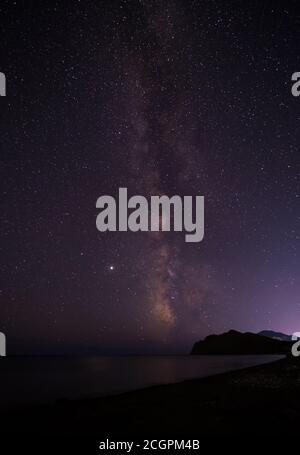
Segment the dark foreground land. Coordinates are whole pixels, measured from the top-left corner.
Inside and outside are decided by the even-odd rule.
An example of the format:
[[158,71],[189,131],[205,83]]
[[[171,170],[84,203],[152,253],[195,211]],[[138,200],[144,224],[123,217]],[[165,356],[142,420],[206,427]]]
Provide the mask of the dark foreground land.
[[278,361],[274,363],[196,380],[191,380],[176,384],[157,386],[112,397],[73,401],[62,401],[51,405],[35,407],[6,412],[2,427],[2,434],[12,434],[77,435],[92,435],[116,437],[124,435],[165,437],[171,435],[192,437],[216,436],[297,434],[299,429],[300,413],[300,360],[293,358]]

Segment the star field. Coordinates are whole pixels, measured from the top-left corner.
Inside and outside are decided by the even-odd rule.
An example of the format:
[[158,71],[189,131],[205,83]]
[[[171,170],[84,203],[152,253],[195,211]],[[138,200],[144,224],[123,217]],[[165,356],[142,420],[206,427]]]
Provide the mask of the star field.
[[[270,329],[291,333],[300,330],[299,269],[299,150],[300,100],[291,95],[291,74],[300,70],[298,46],[300,10],[296,2],[225,1],[121,1],[107,2],[43,2],[29,7],[20,2],[1,2],[0,11],[2,27],[0,69],[7,77],[7,96],[1,99],[1,227],[0,330],[6,333],[9,347],[13,353],[187,353],[194,341],[209,334],[231,329],[256,331]],[[95,226],[97,211],[95,204],[100,195],[117,195],[119,187],[127,187],[129,195],[205,195],[205,238],[198,244],[187,244],[180,233],[100,233]]]

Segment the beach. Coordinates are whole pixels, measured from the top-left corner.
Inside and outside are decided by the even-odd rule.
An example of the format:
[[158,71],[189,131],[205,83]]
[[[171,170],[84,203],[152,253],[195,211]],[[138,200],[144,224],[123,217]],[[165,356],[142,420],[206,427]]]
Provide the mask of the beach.
[[300,415],[300,362],[294,358],[286,358],[276,362],[203,378],[190,380],[174,384],[156,386],[112,396],[80,400],[61,400],[51,405],[39,405],[17,409],[6,415],[3,433],[22,433],[27,434],[77,436],[91,435],[99,437],[109,435],[114,438],[123,435],[135,437],[164,437],[168,436],[205,437],[256,435],[294,434],[298,429],[298,419]]

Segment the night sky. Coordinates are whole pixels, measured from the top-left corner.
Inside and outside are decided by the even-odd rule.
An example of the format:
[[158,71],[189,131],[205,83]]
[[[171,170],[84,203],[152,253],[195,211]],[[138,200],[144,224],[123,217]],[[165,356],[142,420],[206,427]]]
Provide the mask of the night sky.
[[[1,34],[0,49],[0,69],[7,78],[7,96],[0,99],[1,143],[0,179],[1,183],[1,223],[0,330],[6,334],[8,354],[77,353],[123,354],[132,353],[184,353],[189,351],[193,342],[211,333],[219,333],[232,328],[243,331],[278,330],[289,333],[300,330],[299,236],[300,118],[300,99],[291,95],[291,75],[300,69],[299,39],[300,11],[296,1],[129,1],[22,2],[2,1],[0,7]],[[99,232],[96,228],[96,199],[105,194],[117,197],[119,187],[127,187],[129,195],[203,195],[205,199],[205,237],[201,243],[185,243],[183,233],[165,233]]]

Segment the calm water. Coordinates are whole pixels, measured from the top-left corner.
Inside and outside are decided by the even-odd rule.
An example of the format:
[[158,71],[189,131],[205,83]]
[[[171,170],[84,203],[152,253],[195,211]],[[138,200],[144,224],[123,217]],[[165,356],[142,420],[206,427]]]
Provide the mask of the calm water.
[[252,356],[181,356],[115,357],[84,357],[80,358],[62,357],[48,357],[0,358],[0,405],[11,404],[54,401],[63,398],[73,398],[92,397],[112,394],[158,384],[179,382],[186,379],[197,378],[264,363],[273,362],[283,356]]

